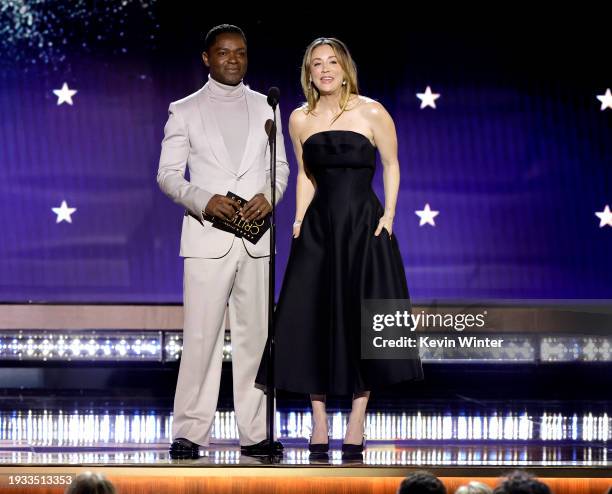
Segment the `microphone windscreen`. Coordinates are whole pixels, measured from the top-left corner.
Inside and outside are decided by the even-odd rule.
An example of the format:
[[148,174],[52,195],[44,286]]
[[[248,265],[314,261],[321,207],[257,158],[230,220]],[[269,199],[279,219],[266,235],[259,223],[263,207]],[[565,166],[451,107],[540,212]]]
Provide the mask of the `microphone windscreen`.
[[265,131],[267,136],[269,136],[275,132],[274,128],[274,124],[273,120],[269,119],[265,121]]
[[267,101],[269,105],[273,107],[277,105],[280,97],[280,91],[278,87],[271,87],[268,92],[268,94]]

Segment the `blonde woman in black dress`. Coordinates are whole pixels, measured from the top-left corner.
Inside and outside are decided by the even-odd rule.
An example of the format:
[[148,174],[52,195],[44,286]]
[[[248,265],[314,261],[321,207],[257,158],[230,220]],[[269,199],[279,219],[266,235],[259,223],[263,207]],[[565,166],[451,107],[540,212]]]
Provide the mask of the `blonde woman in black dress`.
[[[326,401],[328,395],[348,395],[353,398],[343,446],[343,453],[359,453],[363,451],[366,408],[371,390],[406,380],[418,380],[424,378],[420,359],[367,360],[360,356],[360,310],[363,299],[409,299],[403,263],[393,231],[400,177],[395,126],[391,117],[381,104],[369,98],[359,95],[355,65],[345,45],[335,38],[318,38],[307,47],[303,60],[301,82],[307,102],[290,115],[289,130],[298,164],[296,195],[296,213],[291,251],[275,315],[275,381],[279,389],[310,394],[313,418],[310,452],[327,452],[329,440]],[[378,150],[383,165],[384,209],[371,186]],[[265,386],[265,361],[262,362],[256,383]]]

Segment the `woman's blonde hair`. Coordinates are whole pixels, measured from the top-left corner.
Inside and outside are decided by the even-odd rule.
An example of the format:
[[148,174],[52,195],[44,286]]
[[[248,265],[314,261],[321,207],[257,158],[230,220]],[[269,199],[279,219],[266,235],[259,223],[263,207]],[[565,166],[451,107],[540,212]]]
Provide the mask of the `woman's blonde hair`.
[[78,475],[68,487],[65,491],[65,494],[116,494],[116,490],[114,486],[103,474],[88,471]]
[[310,72],[310,67],[312,59],[312,53],[317,46],[326,45],[331,47],[337,58],[339,65],[343,69],[345,78],[341,87],[340,107],[341,111],[334,119],[334,121],[346,110],[351,95],[359,95],[357,76],[357,71],[355,63],[350,54],[345,44],[341,41],[335,38],[331,38],[321,37],[314,40],[306,49],[303,59],[301,71],[301,83],[304,94],[306,98],[306,113],[314,112],[317,104],[320,98],[320,94],[316,87],[312,82]]
[[455,494],[492,494],[493,490],[487,485],[483,483],[476,481],[471,481],[466,485],[460,486],[455,492]]

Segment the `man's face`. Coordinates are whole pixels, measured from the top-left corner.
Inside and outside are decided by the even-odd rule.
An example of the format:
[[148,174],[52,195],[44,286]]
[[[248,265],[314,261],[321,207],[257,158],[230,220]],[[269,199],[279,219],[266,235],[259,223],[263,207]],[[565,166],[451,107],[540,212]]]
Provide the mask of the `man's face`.
[[238,85],[243,78],[247,69],[247,48],[244,39],[238,33],[224,33],[217,36],[213,45],[209,48],[208,52],[203,52],[202,57],[205,64],[209,69],[210,76],[218,82],[228,85]]

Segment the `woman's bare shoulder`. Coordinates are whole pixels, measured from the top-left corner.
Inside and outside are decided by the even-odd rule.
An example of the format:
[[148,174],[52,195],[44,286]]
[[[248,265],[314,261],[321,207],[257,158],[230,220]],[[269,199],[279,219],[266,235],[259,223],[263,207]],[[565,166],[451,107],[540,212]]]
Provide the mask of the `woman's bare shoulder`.
[[379,102],[371,98],[361,96],[362,99],[358,109],[362,117],[367,119],[370,121],[374,121],[385,120],[389,115],[387,111],[383,105]]
[[358,96],[359,100],[356,106],[360,108],[362,111],[369,112],[374,112],[384,110],[384,108],[382,104],[376,100],[372,98],[365,96],[361,95]]
[[296,118],[305,118],[308,114],[308,107],[307,103],[303,103],[303,104],[294,109],[291,114],[291,117]]
[[289,125],[293,127],[298,127],[304,124],[308,116],[306,104],[294,109],[290,115],[289,120]]

